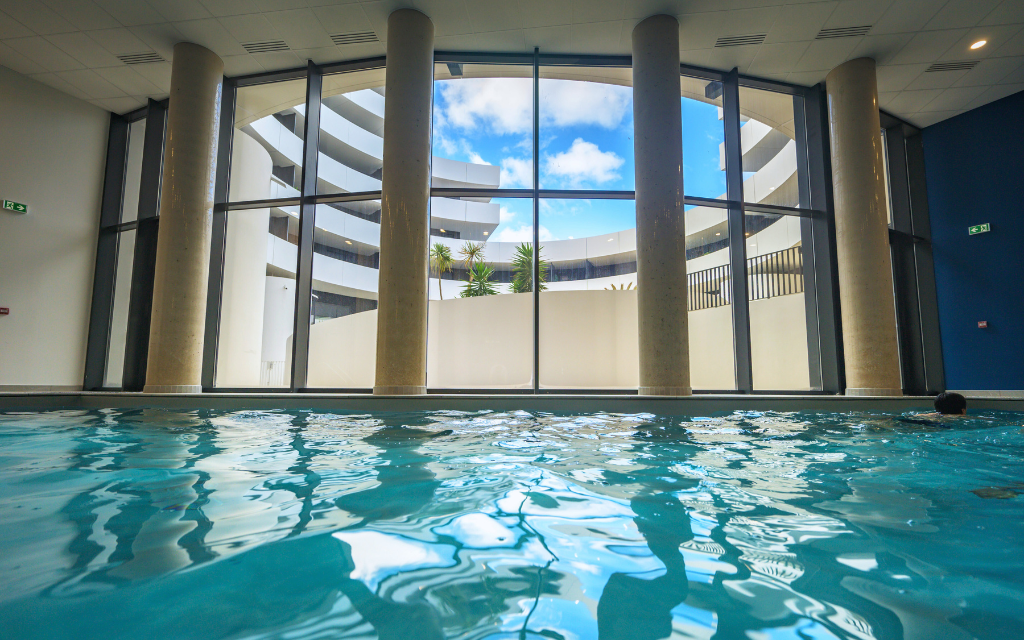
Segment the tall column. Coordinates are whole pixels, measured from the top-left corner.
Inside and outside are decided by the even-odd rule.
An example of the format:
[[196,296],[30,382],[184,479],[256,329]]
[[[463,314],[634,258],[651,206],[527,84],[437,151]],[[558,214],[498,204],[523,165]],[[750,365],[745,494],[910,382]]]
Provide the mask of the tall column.
[[888,230],[882,143],[878,105],[875,61],[869,58],[859,58],[845,63],[831,71],[826,78],[833,178],[838,269],[847,388],[846,395],[902,395]]
[[683,190],[678,21],[671,16],[655,15],[639,23],[632,31],[636,209],[637,292],[639,341],[639,394],[644,395],[691,395],[690,386]]
[[216,54],[196,44],[177,43],[174,50],[167,120],[151,326],[145,393],[178,393],[201,392],[201,376],[212,222],[213,186],[224,63]]
[[382,196],[378,296],[378,326],[374,394],[389,395],[425,394],[426,366],[429,206],[431,167],[431,130],[433,79],[433,24],[423,13],[410,9],[401,9],[390,14],[388,21],[385,127],[383,143]]

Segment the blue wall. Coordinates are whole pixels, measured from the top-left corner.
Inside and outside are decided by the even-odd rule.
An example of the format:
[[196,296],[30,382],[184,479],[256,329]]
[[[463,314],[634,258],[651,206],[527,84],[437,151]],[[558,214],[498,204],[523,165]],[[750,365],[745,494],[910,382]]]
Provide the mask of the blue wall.
[[[987,389],[1024,390],[1024,91],[923,129],[927,185],[946,383],[948,389],[983,390]],[[969,237],[968,226],[990,222],[991,232]],[[977,322],[987,319],[989,329],[978,329]]]

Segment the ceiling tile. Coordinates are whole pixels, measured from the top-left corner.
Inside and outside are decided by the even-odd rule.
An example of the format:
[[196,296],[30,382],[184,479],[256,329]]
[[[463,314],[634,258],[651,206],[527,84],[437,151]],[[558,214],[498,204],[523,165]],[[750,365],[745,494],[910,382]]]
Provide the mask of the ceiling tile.
[[43,73],[30,76],[32,79],[72,96],[84,100],[90,99],[90,96],[80,89],[60,77],[55,73]]
[[567,25],[523,29],[527,49],[539,47],[541,51],[548,53],[553,52],[565,53],[570,52],[571,27]]
[[181,32],[170,23],[134,26],[128,28],[129,32],[159,54],[166,60],[170,60],[173,56],[173,48],[176,43],[187,40]]
[[18,37],[27,37],[35,35],[33,31],[5,13],[0,10],[0,40]]
[[572,0],[572,22],[576,24],[591,22],[605,22],[623,19],[625,11],[624,6],[626,0]]
[[993,55],[1003,57],[1024,55],[1024,31],[1022,31],[1000,46],[996,49]]
[[224,72],[226,76],[232,77],[257,73],[264,71],[263,67],[248,54],[233,56],[222,56],[225,66]]
[[[1002,26],[976,27],[949,48],[939,60],[970,60],[990,58],[1002,45],[1012,41],[1014,36],[1022,30],[1022,25],[1008,25]],[[980,49],[974,50],[970,49],[970,45],[982,39],[987,40],[988,44]]]
[[950,0],[926,25],[926,29],[949,29],[975,26],[995,9],[1001,0]]
[[[372,25],[361,8],[356,4],[319,7],[312,10],[328,34],[347,33],[372,30]],[[491,6],[490,3],[483,3],[487,6]]]
[[983,60],[973,69],[955,82],[953,86],[962,87],[989,85],[993,85],[1002,81],[1024,63],[1024,57],[1010,57]]
[[798,72],[790,73],[785,80],[790,83],[808,87],[813,86],[825,80],[826,72],[820,70],[808,72]]
[[277,52],[254,54],[252,56],[265,70],[272,71],[296,68],[305,66],[305,61],[299,58],[294,52],[288,51]]
[[43,0],[47,5],[80,30],[93,30],[119,27],[121,24],[92,0]]
[[931,89],[933,90],[911,91],[903,91],[890,102],[890,107],[900,113],[915,113],[921,110],[930,102],[944,91],[940,89]]
[[909,64],[935,61],[948,50],[956,42],[966,34],[968,30],[963,29],[959,30],[937,31],[918,33],[907,44],[891,61],[895,64]]
[[825,2],[809,4],[784,6],[768,33],[765,44],[781,42],[808,41],[814,39],[832,13],[839,4],[838,2]]
[[402,0],[379,0],[375,2],[365,2],[360,5],[372,26],[372,28],[382,42],[386,42],[387,36],[387,23],[389,15],[398,8],[405,6]]
[[631,54],[631,38],[627,35],[625,46],[621,38],[623,21],[617,20],[609,22],[600,22],[581,24],[575,24],[571,26],[571,35],[570,46],[573,52],[584,54],[596,53],[601,54]]
[[298,49],[293,51],[296,56],[302,61],[311,61],[317,64],[326,64],[340,61],[344,58],[337,47],[333,45],[329,47],[302,49]]
[[486,32],[519,29],[523,27],[524,21],[517,4],[509,2],[482,2],[468,1],[467,6],[468,15],[475,31]]
[[927,64],[916,64],[912,65],[902,65],[880,66],[876,70],[878,92],[894,92],[903,90],[920,75],[922,74],[929,65]]
[[125,96],[129,93],[117,87],[90,69],[85,69],[76,71],[58,72],[58,76],[79,89],[93,99],[101,99]]
[[754,75],[764,76],[768,74],[787,74],[791,72],[808,47],[810,42],[791,42],[789,43],[767,44],[761,45],[755,58],[749,67],[748,72]]
[[435,27],[435,37],[471,33],[473,28],[467,12],[465,0],[414,0],[415,7],[433,20]]
[[114,98],[91,100],[92,103],[114,113],[123,114],[133,111],[146,105],[146,101],[142,99],[134,97],[121,97]]
[[920,31],[942,6],[942,1],[930,0],[895,0],[883,16],[875,22],[870,32],[871,35],[878,35],[896,33],[906,33]]
[[171,22],[193,20],[213,17],[211,13],[197,0],[147,0],[151,6],[158,11],[165,21]]
[[969,72],[962,70],[956,71],[947,71],[924,73],[921,74],[905,88],[909,90],[936,89],[945,89],[950,87],[957,81],[964,77]]
[[0,8],[9,16],[38,35],[47,35],[57,33],[63,33],[77,31],[76,27],[52,9],[38,0],[15,0],[3,2]]
[[750,65],[756,56],[761,45],[750,45],[746,46],[726,47],[713,48],[708,59],[708,66],[716,69],[727,70],[737,68],[740,73],[747,73]]
[[[710,49],[715,45],[717,38],[721,35],[727,35],[722,32],[725,12],[706,13],[680,16],[680,46],[681,50],[704,49]],[[741,32],[730,32],[729,35],[737,34]]]
[[980,96],[970,103],[969,108],[973,109],[978,107],[1014,94],[1024,90],[1024,83],[1016,84],[1005,84],[992,87],[983,92]]
[[[161,92],[161,88],[148,81],[135,71],[134,66],[123,65],[119,67],[113,67],[95,70],[101,77],[128,95],[133,96],[150,96]],[[109,96],[94,96],[100,98]],[[148,65],[137,65],[143,67]]]
[[526,51],[525,39],[522,29],[515,29],[479,34],[473,34],[446,36],[435,40],[435,48],[439,50],[468,51],[479,51],[484,49],[493,51],[512,52],[519,52]]
[[139,0],[94,0],[97,4],[111,15],[115,17],[120,24],[126,26],[132,26],[146,24],[153,24],[166,21],[151,5]]
[[243,47],[237,42],[216,18],[174,23],[175,28],[180,32],[186,40],[206,47],[220,56],[240,55],[246,52]]
[[0,43],[0,65],[1,65],[25,75],[41,73],[47,70],[36,61],[1,42]]
[[74,32],[76,33],[58,34],[47,36],[47,40],[78,61],[88,68],[94,68],[107,66],[120,65],[121,61],[82,32]]
[[253,0],[199,0],[203,5],[214,17],[218,17],[256,13],[260,11],[258,7]]
[[688,0],[649,0],[645,2],[639,2],[628,0],[624,3],[623,19],[639,21],[651,16],[660,14],[676,16],[680,21],[682,15],[689,12],[696,12],[692,8],[693,3]]
[[303,0],[253,0],[260,11],[269,12],[303,8],[307,8],[308,4]]
[[1024,23],[1024,3],[1019,0],[1002,0],[1004,1],[979,23],[981,25],[992,25],[1005,24]]
[[10,39],[5,41],[8,46],[37,63],[48,71],[54,72],[84,68],[84,65],[42,37],[36,36],[27,38]]
[[1016,84],[1024,82],[1024,63],[1020,66],[1018,66],[1016,70],[1012,71],[1006,76],[1000,80],[997,84]]
[[710,47],[705,49],[699,49],[680,51],[680,57],[681,63],[695,66],[708,67],[708,59],[712,50]]
[[293,49],[309,49],[331,47],[335,44],[310,8],[269,13],[263,14],[274,29],[279,33],[281,38]]
[[891,34],[878,36],[865,36],[851,54],[850,59],[865,57],[873,58],[879,66],[890,63],[903,47],[908,43],[912,36],[908,34]]
[[151,63],[131,66],[132,70],[157,88],[160,93],[168,93],[170,89],[172,66],[170,62],[165,62],[161,63]]
[[919,128],[924,128],[960,114],[963,111],[957,110],[949,111],[936,111],[920,112],[904,118]]
[[362,58],[375,57],[385,55],[386,51],[384,43],[379,42],[374,42],[370,43],[346,45],[337,47],[338,55],[335,61],[352,60]]
[[826,22],[824,26],[828,28],[872,25],[879,20],[891,5],[894,0],[842,0]]
[[126,28],[111,29],[86,32],[88,36],[95,42],[115,56],[124,54],[145,52],[152,50],[146,43],[134,35]]
[[891,101],[900,93],[898,92],[880,92],[878,95],[878,100],[880,108],[886,109]]
[[830,70],[849,59],[850,55],[858,46],[862,38],[841,38],[837,39],[818,40],[812,41],[799,62],[793,67],[794,71]]
[[924,108],[920,111],[937,111],[960,110],[966,109],[969,104],[987,89],[982,87],[949,88],[933,100]]
[[266,41],[279,39],[280,35],[263,14],[246,14],[219,18],[220,22],[238,42],[247,42]]
[[572,10],[570,0],[519,0],[520,10],[523,17],[523,27],[528,28],[543,27],[569,24],[572,20]]

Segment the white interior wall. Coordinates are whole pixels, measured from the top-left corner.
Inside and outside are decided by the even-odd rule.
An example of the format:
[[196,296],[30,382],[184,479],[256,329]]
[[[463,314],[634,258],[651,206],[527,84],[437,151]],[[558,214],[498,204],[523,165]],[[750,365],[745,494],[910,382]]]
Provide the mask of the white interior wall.
[[39,389],[81,389],[83,378],[109,119],[106,111],[0,66],[0,198],[28,204],[28,215],[0,210],[0,307],[8,307],[11,314],[0,316],[0,390]]

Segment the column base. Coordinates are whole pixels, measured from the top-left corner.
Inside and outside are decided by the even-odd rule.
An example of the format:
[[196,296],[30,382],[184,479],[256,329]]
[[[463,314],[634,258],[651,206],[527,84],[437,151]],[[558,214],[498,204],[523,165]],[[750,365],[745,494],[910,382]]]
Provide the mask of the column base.
[[143,393],[152,394],[198,394],[202,393],[202,385],[146,385],[143,390]]
[[673,387],[651,386],[640,386],[637,393],[642,396],[692,396],[692,387]]
[[390,386],[373,386],[373,395],[403,396],[416,395],[426,395],[426,387],[413,385],[394,385]]
[[902,389],[896,388],[847,388],[845,394],[848,396],[876,396],[899,397],[903,396]]

